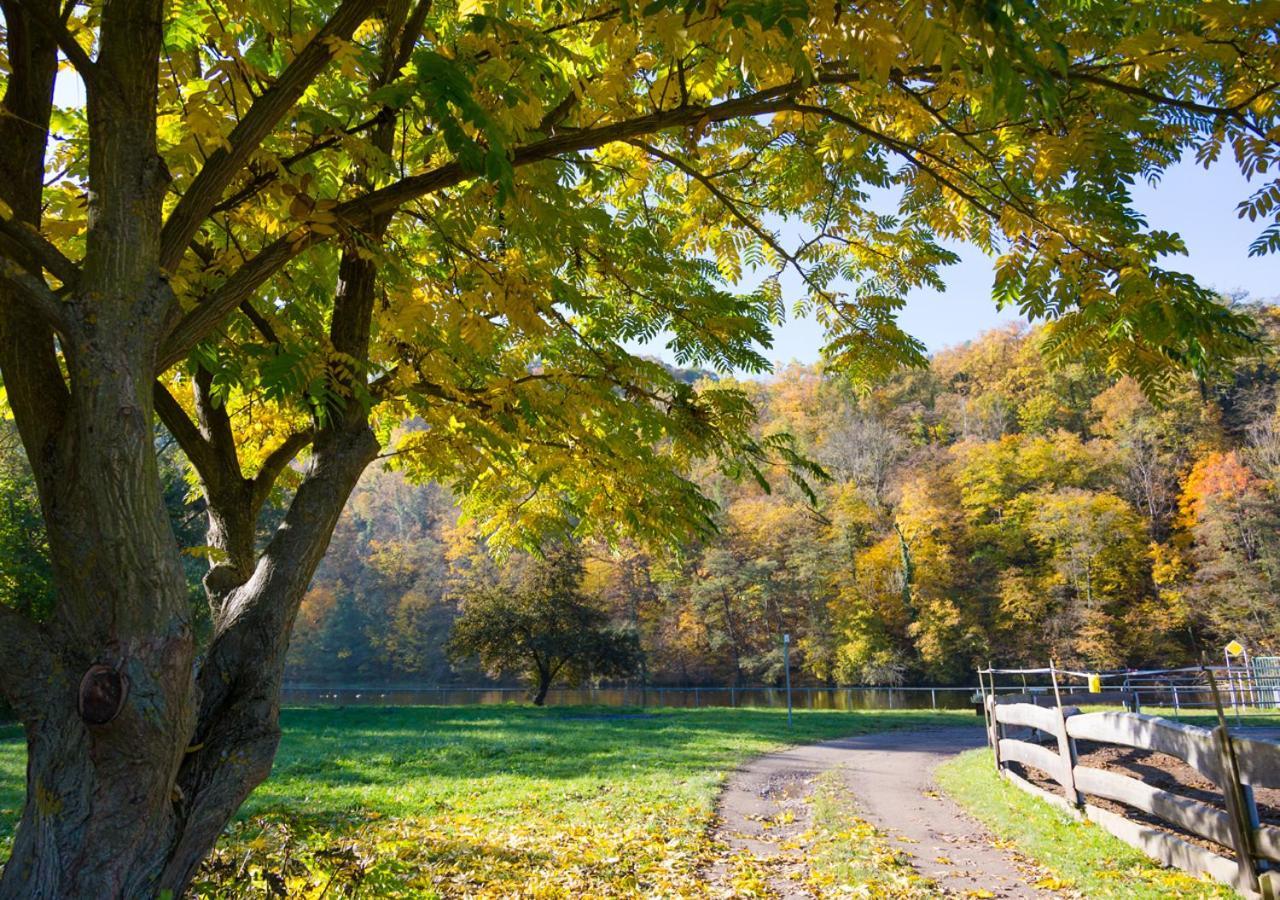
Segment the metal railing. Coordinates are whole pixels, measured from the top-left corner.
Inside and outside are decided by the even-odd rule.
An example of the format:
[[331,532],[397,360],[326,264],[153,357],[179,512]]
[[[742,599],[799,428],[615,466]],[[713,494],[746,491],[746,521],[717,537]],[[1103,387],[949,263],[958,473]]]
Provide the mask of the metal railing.
[[1010,682],[1016,681],[1013,690],[1030,696],[1052,694],[1055,690],[1073,695],[1077,704],[1090,705],[1089,695],[1096,694],[1101,704],[1115,703],[1120,696],[1135,711],[1145,707],[1157,707],[1167,711],[1175,720],[1184,714],[1205,713],[1216,709],[1214,692],[1208,681],[1210,673],[1215,680],[1226,712],[1238,719],[1250,715],[1280,715],[1280,695],[1269,676],[1260,678],[1251,667],[1220,665],[1091,673],[1054,668],[1020,669],[987,668],[979,671],[979,681],[989,693],[994,684],[1003,693],[1009,693]]

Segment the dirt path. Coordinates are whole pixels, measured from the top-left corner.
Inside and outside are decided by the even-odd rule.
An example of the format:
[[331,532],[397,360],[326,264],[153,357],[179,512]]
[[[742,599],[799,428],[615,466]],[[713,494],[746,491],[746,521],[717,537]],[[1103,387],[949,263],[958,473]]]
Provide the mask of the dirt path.
[[[813,896],[804,884],[803,852],[793,852],[807,825],[806,796],[815,777],[831,769],[839,771],[859,807],[854,812],[887,833],[892,844],[909,855],[918,872],[938,882],[941,896],[976,896],[1018,898],[1049,896],[1031,886],[1041,874],[1025,861],[995,847],[981,826],[933,788],[932,768],[954,754],[984,744],[983,732],[976,728],[941,728],[925,730],[883,732],[795,748],[757,758],[730,777],[720,798],[718,836],[732,851],[769,862],[769,886],[781,897],[803,898]],[[723,888],[728,863],[721,863],[708,874],[712,885]]]

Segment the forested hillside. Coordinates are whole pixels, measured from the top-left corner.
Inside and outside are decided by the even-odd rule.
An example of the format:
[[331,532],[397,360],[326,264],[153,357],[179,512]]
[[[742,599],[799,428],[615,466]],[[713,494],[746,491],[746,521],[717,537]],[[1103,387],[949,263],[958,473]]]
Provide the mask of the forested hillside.
[[[1080,366],[1050,367],[1042,357],[1039,330],[1010,326],[933,356],[929,369],[904,371],[867,391],[823,375],[818,367],[792,365],[766,381],[740,383],[761,411],[758,436],[786,431],[828,477],[808,479],[813,499],[779,466],[768,472],[769,492],[753,478],[732,479],[711,468],[693,474],[718,507],[716,536],[675,552],[587,543],[584,594],[620,624],[639,633],[649,682],[672,684],[773,683],[782,677],[781,632],[793,633],[796,672],[815,683],[966,682],[975,663],[1061,664],[1094,668],[1191,662],[1237,637],[1256,651],[1280,651],[1280,419],[1276,407],[1280,362],[1266,355],[1213,383],[1177,382],[1153,405],[1132,380],[1107,378]],[[301,610],[290,654],[290,678],[321,683],[486,683],[486,672],[444,652],[452,624],[469,595],[500,582],[503,565],[490,556],[476,523],[462,520],[446,486],[412,484],[390,461],[369,468],[348,505]],[[39,614],[51,597],[50,573],[31,476],[9,425],[0,432],[0,601]],[[198,581],[207,567],[203,506],[189,495],[181,453],[163,436],[161,458],[171,519],[185,546],[194,610],[203,611]],[[1262,306],[1257,317],[1272,338],[1280,333],[1280,307]],[[708,374],[677,372],[691,384]]]
[[[648,680],[657,683],[769,683],[781,677],[781,632],[794,634],[794,665],[815,683],[962,682],[979,662],[1044,664],[1050,656],[1067,665],[1095,668],[1187,662],[1237,636],[1256,649],[1280,650],[1280,420],[1276,412],[1277,362],[1265,358],[1214,383],[1176,382],[1154,406],[1132,381],[1044,363],[1037,330],[1009,327],[936,355],[927,370],[906,371],[863,393],[808,366],[790,366],[768,381],[744,383],[761,409],[761,434],[787,430],[830,477],[812,481],[815,503],[779,469],[771,474],[772,491],[706,471],[698,479],[719,506],[717,536],[676,555],[588,545],[585,591],[621,624],[632,624],[642,638]],[[479,683],[482,672],[451,666],[443,648],[461,602],[496,571],[473,524],[459,521],[449,492],[436,485],[414,486],[396,471],[374,466],[359,485],[302,609],[291,653],[290,674],[305,681]],[[1262,307],[1258,315],[1270,335],[1280,331],[1280,308]]]

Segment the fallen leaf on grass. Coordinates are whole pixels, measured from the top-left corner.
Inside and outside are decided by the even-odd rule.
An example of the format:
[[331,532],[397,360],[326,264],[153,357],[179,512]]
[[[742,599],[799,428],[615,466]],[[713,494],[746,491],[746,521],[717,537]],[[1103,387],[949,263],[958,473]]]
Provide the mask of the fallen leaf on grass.
[[1033,886],[1039,888],[1052,891],[1060,891],[1070,889],[1074,887],[1074,883],[1070,880],[1054,876],[1048,876],[1035,881]]

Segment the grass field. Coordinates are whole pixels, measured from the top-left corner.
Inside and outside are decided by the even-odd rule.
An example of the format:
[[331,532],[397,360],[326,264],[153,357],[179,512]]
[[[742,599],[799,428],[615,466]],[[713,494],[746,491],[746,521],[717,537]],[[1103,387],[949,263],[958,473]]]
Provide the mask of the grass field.
[[1168,898],[1236,898],[1234,891],[1215,883],[1200,880],[1179,871],[1164,868],[1091,823],[1073,821],[1048,804],[1021,791],[997,775],[989,749],[967,752],[940,766],[936,774],[942,789],[988,827],[994,836],[1005,841],[1052,873],[1050,880],[1057,889],[1100,900],[1164,900]]
[[[887,729],[945,723],[974,725],[973,713],[796,711],[794,729],[788,730],[785,710],[737,709],[634,710],[506,707],[291,709],[283,715],[284,737],[272,778],[255,793],[206,868],[200,891],[205,896],[242,896],[278,890],[292,897],[338,896],[357,887],[361,896],[414,897],[455,896],[597,897],[634,895],[699,896],[698,871],[717,851],[708,833],[717,788],[726,774],[745,759],[785,744]],[[0,855],[9,838],[21,803],[24,751],[17,728],[0,729]]]

